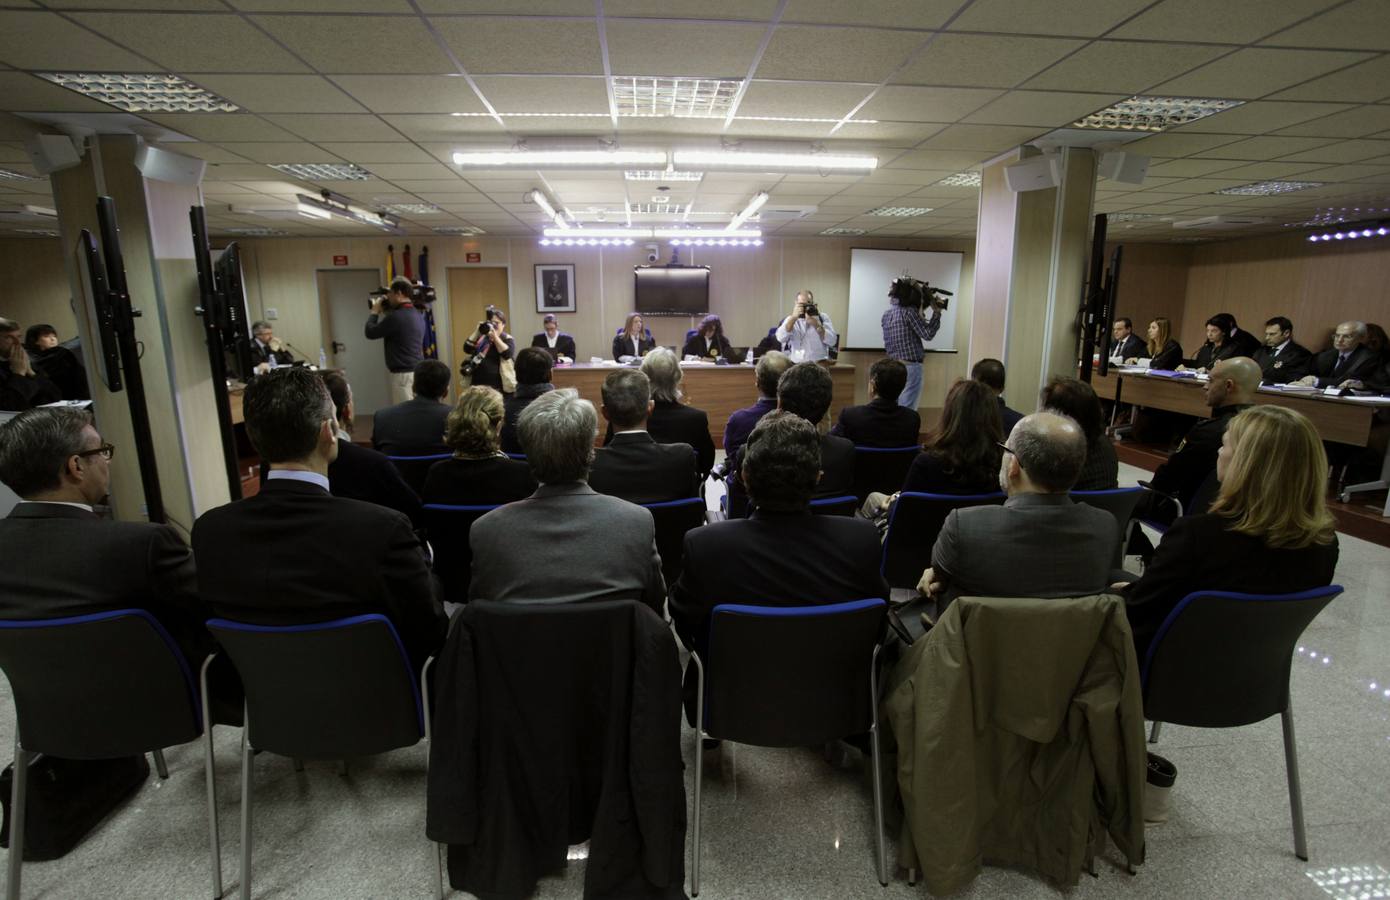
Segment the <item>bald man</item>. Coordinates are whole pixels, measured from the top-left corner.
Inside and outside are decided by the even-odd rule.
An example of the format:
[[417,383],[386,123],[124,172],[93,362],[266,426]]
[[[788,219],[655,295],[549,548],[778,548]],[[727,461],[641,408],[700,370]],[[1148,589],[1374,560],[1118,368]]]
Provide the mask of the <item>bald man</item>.
[[932,551],[933,567],[925,570],[918,586],[919,592],[935,597],[941,609],[957,596],[1075,597],[1106,591],[1120,531],[1113,516],[1101,509],[1073,502],[1068,495],[1085,462],[1087,444],[1081,427],[1069,417],[1048,410],[1023,417],[1008,436],[1000,468],[1000,487],[1009,497],[1002,506],[983,506],[954,510],[948,515]]

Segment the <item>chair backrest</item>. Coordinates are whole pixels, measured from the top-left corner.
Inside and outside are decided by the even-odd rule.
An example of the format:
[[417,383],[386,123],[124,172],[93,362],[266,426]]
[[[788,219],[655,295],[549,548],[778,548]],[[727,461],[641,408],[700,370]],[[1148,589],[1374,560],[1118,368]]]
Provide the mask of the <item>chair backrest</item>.
[[495,505],[466,505],[424,504],[423,518],[433,554],[433,570],[440,579],[444,589],[444,600],[456,603],[467,603],[471,572],[471,547],[469,540],[471,526],[479,517],[499,507]]
[[657,548],[661,558],[664,578],[668,586],[673,584],[680,574],[683,554],[684,535],[691,529],[704,524],[706,507],[704,499],[699,496],[670,501],[642,504],[653,515]]
[[445,453],[419,456],[391,456],[387,457],[395,466],[405,481],[418,496],[422,494],[424,486],[430,467],[436,462],[452,458],[452,454]]
[[1071,499],[1109,512],[1116,520],[1119,531],[1120,542],[1112,563],[1117,569],[1123,562],[1124,548],[1128,541],[1129,532],[1135,508],[1145,492],[1143,488],[1132,487],[1094,491],[1072,491],[1069,495]]
[[1169,613],[1151,642],[1142,665],[1146,717],[1159,721],[1202,727],[1231,727],[1254,723],[1288,708],[1290,670],[1296,642],[1307,626],[1343,588],[1337,584],[1301,592],[1281,595],[1260,595],[1215,591],[1190,593]]
[[875,700],[870,693],[870,671],[874,661],[874,650],[883,635],[887,605],[883,599],[867,599],[836,604],[798,607],[716,605],[710,621],[705,672],[705,728],[711,736],[759,746],[780,747],[813,745],[869,730]]
[[826,515],[853,516],[859,505],[859,499],[852,495],[819,498],[810,501],[810,509],[813,515]]
[[854,493],[862,504],[870,492],[893,493],[900,489],[913,462],[922,451],[920,444],[908,447],[886,448],[855,446]]
[[13,692],[23,748],[68,759],[102,759],[133,755],[190,741],[202,733],[200,697],[186,659],[164,627],[146,610],[124,609],[46,620],[0,621],[0,666],[8,676]]
[[887,532],[884,540],[881,570],[890,587],[915,588],[925,568],[931,566],[931,554],[938,535],[949,513],[955,509],[987,505],[1001,505],[1007,497],[1003,493],[956,495],[904,492],[899,497],[890,514]]
[[302,759],[338,759],[375,754],[417,743],[424,734],[424,713],[418,685],[406,653],[393,626],[383,614],[368,614],[324,622],[289,626],[266,626],[216,619],[206,623],[237,669],[245,690],[249,741],[254,748]]
[[505,454],[508,458],[515,460],[525,461],[527,457],[525,453],[513,453],[509,452]]

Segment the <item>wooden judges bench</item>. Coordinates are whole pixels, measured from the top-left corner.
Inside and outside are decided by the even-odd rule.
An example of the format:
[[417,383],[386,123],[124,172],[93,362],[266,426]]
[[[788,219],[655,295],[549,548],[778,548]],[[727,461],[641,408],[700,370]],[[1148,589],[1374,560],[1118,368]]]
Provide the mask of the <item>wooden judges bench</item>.
[[[753,366],[748,364],[721,366],[681,363],[683,377],[680,387],[688,404],[707,412],[710,432],[716,447],[722,447],[723,429],[733,411],[752,405],[759,397]],[[622,366],[586,363],[554,367],[551,380],[557,388],[572,387],[577,389],[580,396],[593,402],[596,408],[602,404],[601,386],[608,374]],[[855,390],[855,367],[844,365],[827,366],[832,378],[833,390],[829,418],[833,422],[844,407],[853,403]]]

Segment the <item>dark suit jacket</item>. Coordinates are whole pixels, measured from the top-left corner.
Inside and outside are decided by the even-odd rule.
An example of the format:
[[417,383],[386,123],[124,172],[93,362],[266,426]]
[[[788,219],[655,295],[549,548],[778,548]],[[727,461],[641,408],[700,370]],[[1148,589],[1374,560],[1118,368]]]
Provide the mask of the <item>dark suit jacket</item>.
[[1195,368],[1204,368],[1209,370],[1218,362],[1226,359],[1243,356],[1250,356],[1257,350],[1254,348],[1246,349],[1246,344],[1230,337],[1218,347],[1209,342],[1204,342],[1197,352],[1195,357],[1188,365]]
[[58,618],[133,607],[150,611],[178,643],[194,671],[213,644],[203,624],[210,612],[198,594],[193,556],[179,534],[168,525],[109,521],[80,508],[55,504],[21,502],[0,523],[0,542],[5,562],[0,567],[0,619]]
[[429,504],[466,505],[498,505],[522,499],[531,495],[537,486],[526,461],[509,459],[503,455],[482,459],[451,459],[438,461],[429,470],[422,491],[421,502]]
[[571,335],[561,332],[557,334],[556,346],[550,349],[546,335],[543,331],[534,335],[531,346],[544,349],[554,358],[562,354],[572,361],[577,359],[577,353],[575,340]]
[[715,450],[709,429],[708,415],[705,411],[676,402],[657,400],[647,423],[647,430],[658,443],[688,443],[697,453],[697,471],[703,481],[714,465]]
[[518,384],[515,394],[504,397],[504,423],[499,440],[502,451],[506,453],[525,453],[520,443],[516,428],[517,421],[522,411],[537,397],[554,389],[552,384],[548,382],[541,384]]
[[[614,337],[612,347],[613,352],[612,358],[616,360],[624,356],[632,356],[632,341],[621,333]],[[639,356],[655,348],[656,343],[648,331],[639,341]]]
[[315,485],[290,480],[269,480],[255,496],[207,511],[195,523],[193,538],[200,594],[217,616],[255,624],[276,625],[305,624],[370,613],[384,614],[394,625],[416,669],[443,645],[448,622],[435,596],[422,548],[405,515],[376,505],[330,495]]
[[250,356],[253,367],[263,363],[270,363],[281,366],[294,364],[295,359],[293,353],[286,349],[275,351],[263,346],[257,341],[253,339],[250,343]]
[[711,359],[720,356],[727,358],[732,355],[731,345],[727,337],[720,335],[708,350],[706,340],[698,332],[687,339],[681,352],[683,357],[688,356],[693,356]]
[[[1154,490],[1178,497],[1185,509],[1208,476],[1215,470],[1217,455],[1227,426],[1235,415],[1249,407],[1245,405],[1232,405],[1214,409],[1210,418],[1199,422],[1192,427],[1176,451],[1156,470],[1150,483]],[[1150,508],[1149,502],[1141,502],[1139,510],[1146,511]]]
[[919,413],[914,409],[908,409],[884,398],[874,398],[868,404],[844,408],[830,434],[846,438],[857,446],[888,448],[908,447],[918,444],[921,424]]
[[64,400],[79,400],[92,399],[85,369],[78,355],[66,347],[60,345],[30,355],[36,371],[51,381],[60,391]]
[[1183,349],[1177,341],[1169,339],[1155,356],[1151,358],[1150,368],[1160,370],[1174,370],[1183,363]]
[[420,501],[393,464],[381,453],[339,438],[337,459],[329,465],[328,474],[332,496],[367,502],[401,512],[416,526],[421,524]]
[[1013,428],[1025,415],[1007,406],[1002,396],[997,398],[1000,412],[1002,435],[1007,439]]
[[753,405],[737,410],[731,414],[726,424],[723,436],[723,447],[727,460],[733,460],[739,450],[762,417],[776,408],[777,402],[775,397],[760,396]]
[[1127,611],[1140,663],[1162,622],[1184,596],[1198,590],[1221,590],[1254,593],[1291,593],[1331,584],[1338,556],[1337,542],[1300,549],[1278,549],[1267,547],[1260,538],[1228,529],[1230,520],[1220,515],[1206,514],[1180,518],[1167,530],[1143,576],[1125,590]]
[[1112,358],[1118,357],[1122,359],[1139,358],[1146,355],[1146,344],[1138,335],[1131,333],[1119,344],[1112,344],[1110,354]]
[[1291,340],[1277,353],[1267,347],[1261,347],[1252,358],[1262,368],[1262,382],[1269,384],[1286,384],[1297,380],[1307,375],[1312,363],[1312,353],[1305,348]]
[[450,405],[431,399],[415,397],[410,400],[377,410],[374,417],[372,441],[373,448],[387,455],[402,456],[426,455],[450,452],[444,442],[445,422],[451,410]]
[[654,503],[698,496],[699,479],[696,472],[696,455],[689,445],[682,443],[658,443],[646,432],[617,433],[607,446],[597,451],[589,476],[589,484],[595,491],[639,504]]
[[1379,358],[1363,345],[1355,348],[1344,365],[1338,365],[1340,355],[1336,349],[1330,349],[1317,354],[1314,358],[1309,374],[1317,375],[1317,387],[1339,386],[1344,381],[1354,379],[1364,380],[1374,375],[1380,364]]
[[[854,479],[855,457],[854,444],[845,438],[828,434],[820,437],[821,476],[813,495],[813,499],[820,499],[854,494]],[[742,449],[731,465],[731,476],[729,492],[733,498],[747,498],[739,471],[742,460]],[[731,508],[741,508],[747,503],[731,500]]]
[[974,481],[969,480],[961,474],[947,469],[942,459],[928,449],[914,458],[901,488],[905,492],[916,492],[942,494],[974,494],[995,493],[999,491],[997,468],[989,475]]
[[[21,376],[13,374],[8,361],[0,361],[0,410],[13,411],[22,411],[35,407],[64,399],[60,389],[44,375],[36,373],[31,376]],[[18,349],[14,352],[24,352]]]

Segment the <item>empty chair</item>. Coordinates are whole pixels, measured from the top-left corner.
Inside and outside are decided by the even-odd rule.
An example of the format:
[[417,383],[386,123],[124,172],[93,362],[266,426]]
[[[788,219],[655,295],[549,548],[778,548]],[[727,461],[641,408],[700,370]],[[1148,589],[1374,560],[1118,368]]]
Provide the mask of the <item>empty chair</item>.
[[833,497],[818,498],[810,501],[810,512],[815,515],[828,515],[853,516],[859,505],[859,499],[851,494]]
[[870,734],[874,792],[876,869],[880,883],[886,884],[878,720],[877,662],[883,637],[887,605],[884,599],[871,598],[844,603],[799,607],[771,607],[723,604],[714,608],[705,645],[690,653],[698,674],[694,744],[695,753],[691,893],[698,896],[701,847],[702,739],[706,737],[766,747],[792,747],[814,745],[866,732]]
[[1149,741],[1157,742],[1162,721],[1197,727],[1232,727],[1256,723],[1277,714],[1281,716],[1296,856],[1305,862],[1308,858],[1289,684],[1294,647],[1308,624],[1344,589],[1337,584],[1301,592],[1281,595],[1259,595],[1217,591],[1192,593],[1183,598],[1164,620],[1145,654],[1142,672],[1145,716],[1154,722]]
[[891,588],[915,588],[924,570],[931,565],[931,553],[937,537],[949,513],[954,509],[986,505],[1001,505],[1007,497],[1002,493],[956,495],[903,492],[893,506],[883,547],[882,571]]
[[872,491],[891,495],[900,489],[913,462],[922,450],[920,444],[899,448],[855,447],[854,492],[861,504]]
[[1124,549],[1128,543],[1131,529],[1135,524],[1134,511],[1145,489],[1138,487],[1091,491],[1071,491],[1069,495],[1074,501],[1084,503],[1110,512],[1115,518],[1118,526],[1120,541],[1113,564],[1118,568],[1123,562]]
[[667,585],[673,584],[680,573],[682,560],[684,538],[687,531],[704,524],[706,510],[705,501],[701,496],[641,505],[652,513],[655,525],[655,539],[662,562],[663,575]]
[[455,603],[467,603],[470,583],[472,556],[469,535],[472,524],[488,512],[499,507],[495,505],[468,505],[424,504],[423,513],[428,537],[433,554],[433,570],[440,579],[444,589],[443,600]]
[[[288,626],[263,626],[218,619],[208,620],[208,627],[237,669],[246,692],[246,714],[242,752],[241,898],[250,899],[252,878],[253,752],[266,751],[298,760],[342,760],[412,746],[429,737],[428,702],[428,660],[418,683],[404,648],[391,622],[381,614],[366,614],[319,623]],[[438,894],[443,895],[442,871],[438,872]]]
[[387,457],[399,471],[403,479],[417,495],[421,495],[430,467],[438,461],[452,458],[452,454],[447,453],[416,456],[391,456]]
[[161,748],[185,743],[203,735],[209,823],[213,896],[222,894],[213,756],[205,687],[202,703],[187,661],[164,627],[146,610],[125,609],[56,619],[0,622],[0,663],[11,685],[17,711],[7,896],[16,900],[20,893],[29,762],[36,753],[77,760],[111,759],[152,752],[160,778],[169,777]]

